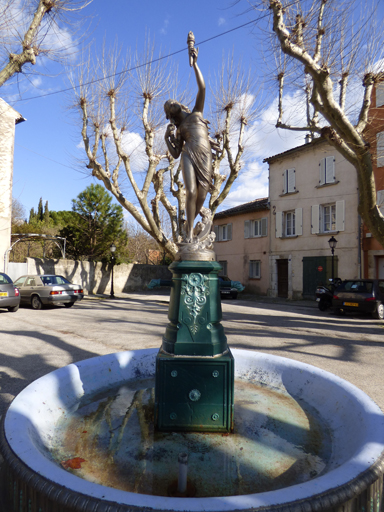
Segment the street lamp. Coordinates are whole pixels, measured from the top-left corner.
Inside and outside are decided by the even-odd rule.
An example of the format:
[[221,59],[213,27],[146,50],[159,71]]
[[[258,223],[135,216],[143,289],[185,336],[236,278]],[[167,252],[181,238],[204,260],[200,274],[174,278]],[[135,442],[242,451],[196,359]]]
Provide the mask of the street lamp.
[[112,265],[111,278],[111,286],[110,297],[111,299],[115,298],[114,291],[114,266],[115,258],[114,254],[116,250],[116,247],[114,243],[113,242],[110,246],[110,250],[112,255],[111,258]]
[[332,257],[332,285],[334,288],[334,252],[337,244],[337,240],[336,240],[333,235],[328,241],[330,249],[331,249]]

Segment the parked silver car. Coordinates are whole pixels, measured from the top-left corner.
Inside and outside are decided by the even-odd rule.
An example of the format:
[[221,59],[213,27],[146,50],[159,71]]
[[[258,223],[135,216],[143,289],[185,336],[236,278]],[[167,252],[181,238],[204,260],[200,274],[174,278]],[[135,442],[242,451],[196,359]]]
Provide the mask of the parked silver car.
[[14,284],[20,289],[21,304],[30,304],[33,309],[41,309],[43,305],[64,304],[65,308],[73,306],[75,302],[81,300],[84,295],[83,290],[80,285],[73,284],[64,277],[59,275],[27,275],[19,277]]
[[16,312],[19,308],[20,300],[20,296],[18,288],[14,286],[11,278],[6,274],[0,272],[0,308],[6,308],[10,312]]

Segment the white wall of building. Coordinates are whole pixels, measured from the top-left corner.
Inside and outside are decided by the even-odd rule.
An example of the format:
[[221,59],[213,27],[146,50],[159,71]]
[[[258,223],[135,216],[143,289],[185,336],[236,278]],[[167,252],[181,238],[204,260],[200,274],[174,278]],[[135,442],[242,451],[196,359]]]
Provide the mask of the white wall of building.
[[10,246],[11,232],[12,191],[13,169],[14,142],[15,136],[15,124],[17,120],[22,120],[21,115],[0,98],[0,269],[4,271],[4,256],[7,250]]

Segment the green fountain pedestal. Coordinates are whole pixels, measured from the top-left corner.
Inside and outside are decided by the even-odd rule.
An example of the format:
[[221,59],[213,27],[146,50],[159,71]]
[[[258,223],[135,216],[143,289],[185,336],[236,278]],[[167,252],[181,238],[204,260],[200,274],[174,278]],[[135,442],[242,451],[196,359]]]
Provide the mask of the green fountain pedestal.
[[170,269],[173,274],[168,318],[170,322],[166,329],[161,348],[156,359],[155,410],[155,420],[158,431],[188,431],[229,432],[233,430],[234,378],[234,359],[228,347],[223,327],[220,322],[222,318],[218,274],[222,268],[216,261],[183,261],[171,263]]

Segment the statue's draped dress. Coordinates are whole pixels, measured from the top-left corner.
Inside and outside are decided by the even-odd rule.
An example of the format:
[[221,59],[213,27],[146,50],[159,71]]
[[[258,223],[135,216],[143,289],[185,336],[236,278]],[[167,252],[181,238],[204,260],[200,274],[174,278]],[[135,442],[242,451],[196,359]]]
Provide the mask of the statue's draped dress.
[[201,112],[193,112],[186,117],[178,128],[179,134],[184,142],[182,152],[188,156],[192,163],[196,176],[197,180],[202,187],[209,192],[212,190],[212,178],[213,176],[211,147],[208,136],[208,121],[203,118]]

